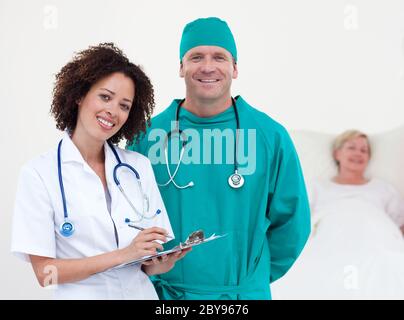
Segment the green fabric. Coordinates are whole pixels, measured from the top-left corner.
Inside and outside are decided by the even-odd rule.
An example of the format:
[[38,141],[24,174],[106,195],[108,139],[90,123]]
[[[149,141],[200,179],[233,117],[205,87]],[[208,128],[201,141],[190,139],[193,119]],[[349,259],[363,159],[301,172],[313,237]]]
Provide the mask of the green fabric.
[[[241,189],[231,189],[228,184],[228,178],[234,169],[233,164],[202,164],[182,164],[175,179],[178,184],[185,185],[191,180],[195,183],[194,187],[183,190],[176,189],[173,184],[160,188],[170,219],[176,239],[166,244],[167,249],[186,239],[190,232],[203,228],[207,237],[214,233],[228,236],[196,247],[174,266],[170,272],[154,277],[153,281],[161,299],[271,299],[269,284],[284,275],[294,262],[302,250],[310,232],[310,214],[304,181],[298,158],[291,140],[286,130],[279,124],[263,113],[256,110],[239,97],[237,101],[241,129],[256,129],[257,157],[255,174],[244,175],[245,183]],[[155,156],[164,158],[164,154],[156,153],[152,146],[162,138],[155,138],[150,134],[157,128],[169,132],[171,123],[175,118],[175,111],[179,100],[175,100],[166,110],[154,118],[151,126],[138,144],[129,146],[130,150],[135,150],[149,157],[153,163]],[[180,110],[180,129],[193,128],[200,132],[204,129],[236,129],[236,124],[233,108],[229,107],[225,112],[210,118],[200,118],[184,109]],[[165,164],[153,164],[156,179],[160,184],[169,180]],[[170,163],[171,172],[175,170],[175,165]]]
[[186,52],[195,47],[200,46],[218,46],[223,48],[230,52],[235,60],[237,62],[237,51],[235,41],[231,31],[226,22],[214,17],[208,18],[201,18],[191,22],[186,25],[183,31],[180,46],[180,61],[186,53]]

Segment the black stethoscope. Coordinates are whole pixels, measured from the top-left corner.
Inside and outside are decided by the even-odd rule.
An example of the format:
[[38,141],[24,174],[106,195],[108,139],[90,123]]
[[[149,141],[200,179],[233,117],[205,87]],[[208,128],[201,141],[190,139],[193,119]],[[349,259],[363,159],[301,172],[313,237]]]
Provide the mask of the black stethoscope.
[[[128,164],[121,161],[117,152],[112,144],[108,140],[108,144],[112,150],[116,159],[118,163],[113,170],[113,178],[115,183],[126,200],[136,214],[141,219],[132,221],[130,222],[138,222],[144,219],[152,219],[156,216],[162,212],[159,208],[156,212],[152,214],[149,213],[149,198],[143,191],[142,185],[138,171]],[[127,168],[134,173],[142,199],[143,203],[142,212],[139,212],[130,200],[120,183],[117,174],[118,169],[123,167]],[[59,142],[58,149],[58,172],[59,184],[61,192],[63,205],[64,215],[64,220],[61,224],[59,230],[62,235],[66,237],[70,237],[74,233],[75,229],[73,222],[69,219],[67,209],[66,200],[62,176],[61,155],[61,147],[63,139]]]
[[[168,186],[172,182],[176,188],[181,189],[185,189],[194,186],[194,182],[192,180],[187,184],[182,186],[177,184],[174,179],[178,171],[183,158],[185,147],[188,142],[188,138],[184,132],[179,128],[179,112],[181,107],[185,100],[186,99],[182,99],[179,103],[176,110],[176,119],[175,117],[176,128],[168,133],[165,138],[164,143],[164,148],[166,167],[169,178],[168,182],[161,184],[157,184],[162,187]],[[237,160],[238,148],[239,132],[240,128],[239,117],[237,108],[236,103],[238,96],[234,99],[233,97],[231,98],[236,120],[236,136],[234,150],[234,172],[229,176],[228,181],[229,186],[236,189],[242,187],[244,183],[244,179],[242,175],[238,173],[238,158]],[[178,134],[181,144],[181,148],[179,160],[172,175],[168,162],[168,142],[173,134]]]

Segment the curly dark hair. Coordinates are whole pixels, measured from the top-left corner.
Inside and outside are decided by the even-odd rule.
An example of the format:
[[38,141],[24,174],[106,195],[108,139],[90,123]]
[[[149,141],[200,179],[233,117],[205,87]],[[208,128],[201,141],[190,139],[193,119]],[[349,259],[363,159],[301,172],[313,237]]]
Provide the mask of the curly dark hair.
[[61,130],[67,130],[71,132],[75,129],[77,121],[78,111],[78,106],[77,102],[87,94],[93,84],[99,80],[115,72],[120,72],[132,79],[135,85],[135,96],[127,121],[117,133],[109,139],[110,142],[117,143],[123,138],[132,141],[135,136],[140,136],[139,133],[146,131],[146,125],[150,125],[150,119],[155,105],[154,98],[154,90],[150,80],[140,67],[130,62],[123,52],[112,43],[102,43],[96,46],[91,46],[87,49],[77,53],[73,59],[61,69],[61,70],[56,76],[55,86],[53,90],[53,97],[52,106],[50,111],[56,121],[56,127]]

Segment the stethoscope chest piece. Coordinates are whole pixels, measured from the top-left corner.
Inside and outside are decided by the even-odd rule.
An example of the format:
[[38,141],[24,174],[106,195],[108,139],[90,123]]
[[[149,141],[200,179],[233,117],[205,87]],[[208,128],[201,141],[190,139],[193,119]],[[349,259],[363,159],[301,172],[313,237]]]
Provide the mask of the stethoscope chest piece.
[[242,175],[238,174],[237,170],[236,172],[235,172],[231,175],[230,176],[228,180],[230,187],[235,188],[239,188],[243,186],[244,184],[244,179]]
[[63,223],[60,226],[60,232],[63,236],[68,237],[72,236],[75,230],[73,223],[67,219],[65,219]]

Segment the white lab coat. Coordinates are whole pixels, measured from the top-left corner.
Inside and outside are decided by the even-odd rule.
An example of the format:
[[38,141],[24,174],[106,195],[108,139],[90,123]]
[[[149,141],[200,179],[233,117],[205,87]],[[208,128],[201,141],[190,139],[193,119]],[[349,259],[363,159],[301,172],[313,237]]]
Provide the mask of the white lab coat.
[[[105,143],[104,148],[105,156],[106,179],[111,198],[111,216],[107,208],[105,193],[101,180],[84,160],[67,133],[65,133],[61,149],[62,173],[69,219],[74,223],[75,231],[71,237],[63,237],[58,230],[64,219],[63,205],[58,177],[57,162],[57,147],[31,161],[22,168],[17,191],[14,214],[11,251],[28,262],[29,254],[61,259],[84,258],[112,251],[118,249],[114,229],[114,222],[117,230],[120,248],[127,247],[139,231],[126,225],[124,218],[137,219],[137,217],[113,181],[113,169],[117,161],[110,147]],[[96,274],[79,282],[57,285],[55,291],[55,298],[62,299],[159,299],[148,276],[137,265]],[[138,224],[144,227],[158,226],[166,229],[170,235],[173,235],[168,216],[157,186],[150,162],[147,158],[138,153],[116,148],[121,161],[132,165],[139,173],[143,189],[150,199],[150,211],[155,212],[159,208],[162,212],[152,220],[144,220]],[[141,197],[134,174],[126,168],[120,168],[117,173],[122,186],[138,210],[142,210]],[[50,266],[49,275],[55,272]]]

